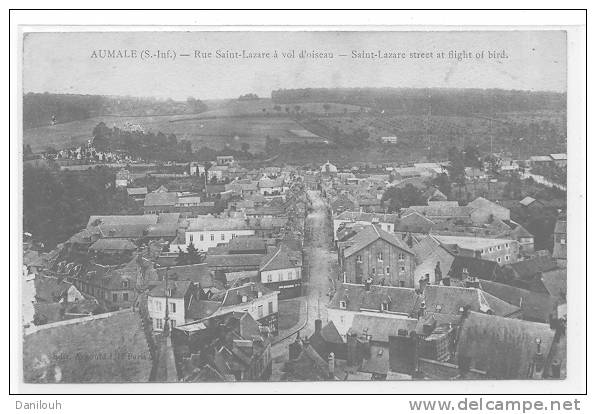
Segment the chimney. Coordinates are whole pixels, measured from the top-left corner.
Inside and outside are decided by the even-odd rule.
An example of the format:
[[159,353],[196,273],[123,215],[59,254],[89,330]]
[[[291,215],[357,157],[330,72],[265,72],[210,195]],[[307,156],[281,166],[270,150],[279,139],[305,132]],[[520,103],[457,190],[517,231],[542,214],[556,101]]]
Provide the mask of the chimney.
[[479,279],[478,279],[474,277],[470,276],[465,279],[465,287],[468,288],[479,288],[480,286],[480,284]]
[[370,288],[372,284],[373,280],[371,277],[368,277],[365,281],[365,289],[366,291],[370,291]]
[[319,334],[321,332],[322,326],[322,320],[320,319],[316,319],[315,322],[315,334]]
[[329,378],[334,378],[335,364],[335,356],[333,352],[330,352],[328,356],[328,364],[329,374]]

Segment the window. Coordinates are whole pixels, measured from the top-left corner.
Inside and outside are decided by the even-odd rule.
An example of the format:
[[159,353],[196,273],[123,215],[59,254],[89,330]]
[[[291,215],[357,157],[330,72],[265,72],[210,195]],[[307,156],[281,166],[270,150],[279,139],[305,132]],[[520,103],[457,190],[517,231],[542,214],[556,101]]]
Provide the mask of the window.
[[263,316],[263,305],[258,305],[258,318],[262,318]]
[[400,252],[398,256],[399,260],[405,260],[405,254],[401,252]]
[[501,257],[498,257],[497,260],[498,263],[501,263]]
[[356,257],[356,261],[358,262],[362,262],[362,258],[361,255],[357,255]]
[[272,281],[272,275],[269,273],[267,276],[267,282],[271,283]]
[[292,280],[292,273],[290,270],[287,274],[287,280]]
[[377,260],[382,262],[383,260],[383,256],[382,252],[378,252],[377,255]]
[[491,246],[489,249],[489,252],[492,252],[493,250],[493,249]]
[[232,239],[236,238],[236,234],[234,233],[232,233],[231,236]]
[[156,325],[156,329],[161,329],[159,330],[163,329],[163,319],[157,318],[159,319],[155,319]]
[[129,281],[127,280],[123,281],[122,284],[123,288],[128,288],[129,286]]
[[372,269],[372,273],[373,275],[376,274],[376,269],[374,266]]
[[506,243],[505,246],[507,248],[509,248],[509,243]]
[[501,250],[501,246],[502,247],[500,244],[498,247],[497,245],[497,250]]
[[508,255],[506,255],[505,258],[506,261],[509,261],[510,260],[510,256]]
[[170,312],[172,313],[176,313],[176,303],[170,303]]
[[564,245],[566,244],[566,240],[565,238],[561,238],[560,240],[560,244]]
[[174,328],[176,327],[176,320],[171,320],[171,327]]
[[155,304],[156,311],[161,311],[162,309],[162,303],[160,301],[156,301]]
[[386,274],[389,274],[390,272],[390,268],[388,265],[386,268]]
[[279,281],[283,281],[283,274],[284,273],[280,272],[278,274],[278,279]]
[[117,295],[118,294],[114,293],[112,295],[112,300],[113,302],[117,302],[118,300]]
[[192,244],[194,237],[193,239],[193,234],[190,234],[189,239],[190,237],[190,241]]
[[405,270],[405,266],[400,266],[400,272],[405,272],[406,268]]
[[210,234],[210,240],[213,241],[214,241],[214,236],[215,238],[214,234]]
[[273,304],[274,303],[270,301],[269,303],[268,301],[268,314],[272,314],[274,311]]
[[199,239],[200,241],[204,241],[204,235],[202,234],[200,234]]
[[129,300],[129,296],[128,293],[123,293],[123,301],[127,302]]
[[388,304],[387,302],[383,302],[381,305],[381,310],[383,311],[387,311],[388,309]]
[[222,233],[220,236],[221,241],[225,241],[225,234]]
[[339,306],[340,304],[340,309],[345,309],[347,308],[347,304],[346,301],[340,301]]

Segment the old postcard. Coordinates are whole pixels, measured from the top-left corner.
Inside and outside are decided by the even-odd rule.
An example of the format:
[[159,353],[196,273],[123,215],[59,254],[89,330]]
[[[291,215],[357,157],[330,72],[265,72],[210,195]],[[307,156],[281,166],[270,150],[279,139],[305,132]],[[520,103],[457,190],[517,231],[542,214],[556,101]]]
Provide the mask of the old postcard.
[[[230,382],[345,382],[400,382],[434,380],[438,382],[520,380],[564,380],[568,377],[567,203],[568,113],[569,32],[563,29],[406,30],[398,28],[297,29],[263,28],[25,28],[21,28],[22,236],[22,272],[19,276],[22,348],[19,367],[24,385],[134,383],[208,384]],[[586,279],[577,273],[570,282],[579,290]]]

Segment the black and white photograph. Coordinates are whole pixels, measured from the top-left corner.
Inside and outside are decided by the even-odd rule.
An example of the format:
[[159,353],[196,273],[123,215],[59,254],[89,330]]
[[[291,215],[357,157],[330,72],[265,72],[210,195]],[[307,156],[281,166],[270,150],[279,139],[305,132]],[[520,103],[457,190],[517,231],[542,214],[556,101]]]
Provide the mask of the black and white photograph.
[[[567,250],[586,251],[567,236],[568,143],[586,138],[570,134],[568,117],[569,34],[564,28],[499,28],[411,30],[400,28],[303,28],[48,27],[20,27],[18,142],[21,191],[20,234],[11,236],[11,247],[20,250],[20,275],[9,275],[19,289],[18,304],[20,353],[12,350],[23,386],[57,386],[168,383],[169,387],[216,384],[225,392],[226,383],[316,384],[324,390],[331,381],[347,384],[424,382],[439,390],[442,383],[479,382],[488,386],[508,380],[543,383],[545,391],[567,380],[569,355]],[[570,274],[570,284],[584,296],[585,274]]]

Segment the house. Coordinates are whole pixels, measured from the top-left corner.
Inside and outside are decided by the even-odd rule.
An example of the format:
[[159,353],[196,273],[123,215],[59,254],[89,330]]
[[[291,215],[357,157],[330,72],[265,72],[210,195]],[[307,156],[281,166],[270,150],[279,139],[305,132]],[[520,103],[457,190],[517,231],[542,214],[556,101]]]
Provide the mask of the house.
[[338,171],[337,167],[329,162],[328,160],[326,163],[322,165],[320,170],[322,174],[326,174],[328,175],[332,174],[336,174]]
[[282,177],[272,179],[268,177],[262,177],[258,182],[258,187],[260,194],[266,197],[283,195],[283,194],[288,187],[286,186]]
[[397,238],[392,234],[380,229],[375,224],[365,228],[349,239],[348,244],[340,257],[340,265],[343,276],[344,282],[360,284],[370,279],[373,284],[385,284],[391,286],[414,287],[415,283],[413,278],[414,274],[415,260],[414,254],[405,243]]
[[216,165],[219,166],[227,166],[231,165],[234,161],[234,159],[233,155],[218,155],[220,156],[216,156]]
[[555,225],[554,232],[554,238],[553,257],[556,261],[558,265],[562,267],[566,267],[567,262],[566,223],[566,219],[558,219]]
[[289,359],[284,365],[281,379],[284,381],[329,381],[338,379],[335,375],[335,360],[332,354],[326,359],[320,356],[315,347],[311,346],[309,338],[302,339],[299,332],[294,340],[289,346]]
[[154,331],[162,331],[168,320],[170,324],[171,329],[186,322],[187,311],[192,297],[196,295],[197,291],[197,287],[192,281],[172,280],[167,280],[167,287],[165,279],[163,282],[159,283],[150,290],[147,296],[147,305],[150,319]]
[[152,373],[158,360],[154,352],[155,344],[152,337],[147,335],[143,328],[143,317],[137,312],[128,309],[120,311],[89,316],[52,323],[26,330],[23,339],[23,377],[25,383],[105,383],[146,382],[153,380]]
[[214,179],[218,181],[222,180],[227,174],[229,169],[229,165],[214,165],[207,170],[207,179],[210,180],[214,180]]
[[172,330],[172,344],[175,351],[176,363],[181,369],[181,380],[185,382],[218,381],[264,381],[269,379],[272,369],[271,342],[266,334],[262,334],[259,323],[254,320],[248,312],[231,312],[221,315],[216,315],[180,326]]
[[562,168],[566,167],[567,163],[567,154],[565,153],[558,153],[556,154],[550,154],[550,156],[556,166]]
[[261,254],[220,254],[212,255],[208,254],[206,259],[206,263],[210,270],[214,272],[214,273],[220,271],[226,273],[245,272],[253,276],[257,276],[261,262],[264,256]]
[[176,211],[176,205],[178,201],[178,193],[174,192],[165,192],[156,190],[156,191],[147,194],[144,200],[143,208],[144,214],[172,213]]
[[324,327],[321,319],[315,319],[315,331],[308,339],[309,343],[324,360],[328,360],[331,353],[333,353],[335,359],[347,359],[347,347],[343,338],[339,333],[333,321],[329,321]]
[[394,232],[394,227],[397,220],[399,220],[399,215],[395,214],[377,213],[371,213],[352,211],[344,211],[333,217],[333,229],[334,241],[337,241],[337,231],[342,223],[353,223],[365,225],[375,224],[387,232],[392,233]]
[[520,258],[519,249],[519,243],[515,240],[473,237],[434,235],[435,238],[451,251],[460,256],[465,256],[494,261],[501,265],[517,262]]
[[397,142],[397,137],[395,136],[383,136],[385,137],[381,137],[381,142],[384,144],[396,144]]
[[270,289],[279,291],[281,300],[296,297],[302,295],[302,253],[299,251],[293,251],[282,244],[282,245],[262,258],[259,268],[260,281]]
[[396,222],[394,228],[394,232],[404,237],[411,233],[428,234],[432,228],[435,223],[422,214],[415,211],[409,212],[411,213],[406,213],[400,218]]
[[455,256],[449,269],[445,276],[451,279],[451,283],[455,285],[457,281],[461,282],[460,285],[472,280],[503,280],[505,272],[499,265],[497,262],[468,256]]
[[331,201],[330,206],[331,211],[333,215],[338,215],[346,211],[354,211],[358,209],[358,206],[356,201],[353,197],[348,194],[342,194],[337,197]]
[[278,333],[278,298],[279,292],[274,290],[269,289],[260,283],[250,282],[245,284],[215,293],[206,297],[200,297],[196,296],[191,299],[186,317],[187,321],[199,320],[216,315],[225,314],[231,312],[246,312],[263,327],[268,327],[270,333]]
[[132,182],[130,171],[126,169],[122,168],[116,173],[115,184],[116,187],[127,187],[130,182]]
[[144,201],[145,198],[148,193],[148,191],[147,187],[129,187],[128,186],[127,191],[128,196],[139,202]]
[[189,165],[189,173],[191,176],[195,176],[202,175],[205,173],[205,165],[200,163],[194,162],[190,162]]
[[429,202],[429,204],[425,206],[410,206],[402,211],[402,217],[412,212],[415,212],[423,216],[432,221],[463,220],[470,220],[474,207],[456,205],[451,202]]
[[431,236],[426,236],[413,245],[412,249],[415,254],[416,260],[416,266],[414,272],[414,279],[416,286],[420,287],[420,280],[424,280],[428,284],[440,284],[444,278],[448,277],[448,273],[456,257],[441,245],[442,244]]
[[539,323],[470,312],[462,324],[457,345],[457,358],[459,367],[464,373],[472,368],[486,373],[486,378],[497,379],[541,379],[551,376],[551,366],[556,355],[556,348],[553,343],[555,334],[548,324]]
[[416,306],[420,299],[415,289],[372,285],[368,286],[345,283],[339,285],[327,307],[327,316],[329,321],[333,322],[339,334],[345,338],[347,333],[352,326],[354,318],[360,314],[371,314],[386,318],[409,319],[416,318]]
[[184,245],[177,245],[172,248],[177,249],[179,246],[184,252],[191,243],[200,251],[206,251],[211,247],[217,246],[218,244],[227,243],[234,238],[241,236],[251,236],[255,234],[254,230],[250,229],[245,220],[237,218],[219,218],[207,216],[192,218],[188,219],[188,226],[185,231],[184,236]]
[[474,209],[471,214],[471,218],[474,223],[489,223],[496,219],[503,220],[510,220],[510,210],[500,205],[481,197],[479,197],[467,204]]
[[553,159],[549,156],[531,156],[529,160],[530,165],[534,166],[537,165],[548,165],[553,163]]

